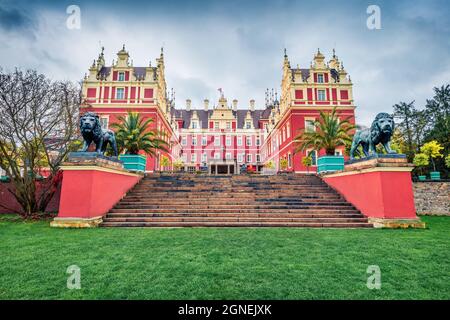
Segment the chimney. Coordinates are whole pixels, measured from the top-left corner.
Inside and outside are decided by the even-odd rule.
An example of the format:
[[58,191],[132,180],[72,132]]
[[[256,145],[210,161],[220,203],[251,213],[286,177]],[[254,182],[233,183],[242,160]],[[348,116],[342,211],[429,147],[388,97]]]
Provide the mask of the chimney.
[[255,101],[256,100],[252,99],[250,101],[250,111],[254,111],[255,109]]
[[190,99],[186,99],[186,110],[189,111],[190,111],[191,105],[191,100]]
[[204,99],[204,107],[205,111],[207,111],[209,106],[209,100],[208,99]]
[[233,111],[237,111],[237,107],[238,101],[239,100],[235,99],[232,101],[233,109]]

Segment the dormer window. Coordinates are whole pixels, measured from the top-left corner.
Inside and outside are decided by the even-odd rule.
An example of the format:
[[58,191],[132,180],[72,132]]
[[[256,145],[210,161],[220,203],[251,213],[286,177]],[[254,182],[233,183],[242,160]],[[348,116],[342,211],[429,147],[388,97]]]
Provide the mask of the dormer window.
[[324,78],[323,74],[318,74],[317,77],[317,82],[320,83],[324,83]]
[[198,127],[198,121],[192,121],[192,129],[197,129]]
[[118,81],[125,81],[125,73],[123,72],[119,72],[118,75]]
[[246,121],[246,129],[251,129],[251,121]]

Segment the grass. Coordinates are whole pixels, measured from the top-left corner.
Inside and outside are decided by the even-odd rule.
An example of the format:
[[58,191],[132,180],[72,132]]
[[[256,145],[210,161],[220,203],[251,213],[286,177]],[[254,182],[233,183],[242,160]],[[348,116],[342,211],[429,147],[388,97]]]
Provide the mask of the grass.
[[[450,299],[450,217],[423,217],[429,229],[399,230],[255,228],[117,229],[65,229],[49,228],[49,221],[21,222],[10,217],[0,219],[0,299]],[[81,268],[81,290],[70,290],[66,288],[67,267],[75,264]],[[378,265],[381,270],[381,290],[369,290],[366,285],[368,275],[366,271],[369,265]]]

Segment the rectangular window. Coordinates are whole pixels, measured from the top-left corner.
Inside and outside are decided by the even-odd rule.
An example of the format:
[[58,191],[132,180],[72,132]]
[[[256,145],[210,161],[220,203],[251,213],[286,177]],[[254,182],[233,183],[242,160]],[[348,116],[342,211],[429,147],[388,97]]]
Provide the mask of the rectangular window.
[[290,136],[290,126],[291,125],[287,124],[287,138],[291,137]]
[[335,156],[342,156],[343,154],[342,155],[342,150],[335,150]]
[[124,99],[124,88],[117,88],[116,91],[116,99],[120,100]]
[[215,122],[214,123],[214,129],[219,129],[219,122],[217,121]]
[[251,154],[247,154],[247,158],[246,156],[247,159],[246,159],[248,163],[252,162],[252,155]]
[[260,162],[261,160],[260,161],[261,157],[260,154],[256,154],[256,162]]
[[265,131],[269,130],[268,129],[268,125],[266,122],[263,126]]
[[244,154],[241,153],[237,155],[237,161],[240,163],[242,163],[244,158]]
[[193,135],[192,138],[192,144],[193,146],[197,146],[197,136]]
[[203,153],[202,156],[201,160],[202,159],[201,161],[203,162],[207,162],[207,154],[205,153]]
[[220,136],[215,136],[214,139],[214,146],[219,146],[221,145],[220,140]]
[[324,78],[323,74],[318,74],[317,78],[317,82],[320,83],[324,83]]
[[183,163],[187,162],[187,156],[184,152],[181,156],[181,159]]
[[232,159],[231,154],[232,153],[227,152],[226,155],[226,160],[231,160]]
[[242,146],[242,136],[238,136],[237,139],[237,146]]
[[198,127],[198,122],[196,121],[192,121],[192,129],[197,129]]
[[312,165],[315,166],[317,165],[317,152],[314,150],[307,152],[308,156],[310,156],[312,160]]
[[258,136],[256,139],[256,146],[260,146],[260,139]]
[[186,136],[183,136],[181,142],[182,146],[186,146],[187,144],[187,140]]
[[313,132],[315,131],[315,127],[314,120],[307,120],[309,119],[305,120],[305,131],[308,132]]
[[247,129],[251,129],[251,121],[246,121],[245,129],[246,128]]
[[251,146],[252,145],[252,141],[251,136],[247,136],[246,139],[246,146]]
[[288,167],[290,168],[292,165],[292,158],[290,152],[288,155]]
[[216,160],[220,160],[220,152],[215,152],[214,155],[214,159]]
[[325,90],[318,90],[318,98],[317,96],[318,101],[325,101],[326,99],[326,97]]
[[108,121],[109,121],[108,117],[100,117],[101,128],[102,127],[104,129],[108,129]]
[[231,122],[226,122],[226,129],[231,129]]
[[194,152],[191,156],[191,162],[196,162],[197,160],[196,154]]
[[206,136],[202,136],[202,146],[206,146],[207,144],[207,137]]
[[125,81],[125,73],[123,72],[119,72],[118,75],[118,81]]
[[226,138],[226,146],[231,146],[231,138],[232,137],[228,136]]

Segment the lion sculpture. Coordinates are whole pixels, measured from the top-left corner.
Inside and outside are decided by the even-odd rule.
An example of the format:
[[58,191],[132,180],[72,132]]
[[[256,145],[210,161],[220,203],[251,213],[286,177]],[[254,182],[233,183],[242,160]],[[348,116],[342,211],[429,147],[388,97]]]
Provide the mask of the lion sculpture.
[[361,144],[365,157],[376,154],[376,147],[380,142],[388,154],[395,154],[397,153],[390,148],[390,141],[394,131],[394,121],[392,116],[387,113],[378,113],[370,128],[358,131],[354,135],[350,152],[350,159],[354,159],[355,155],[360,155],[358,148]]
[[88,112],[80,117],[80,128],[82,136],[84,140],[84,144],[81,150],[83,152],[87,151],[93,141],[95,145],[95,150],[97,153],[104,154],[109,143],[112,148],[114,157],[118,155],[117,145],[114,132],[111,130],[106,130],[102,129],[100,121],[98,115],[92,112]]

